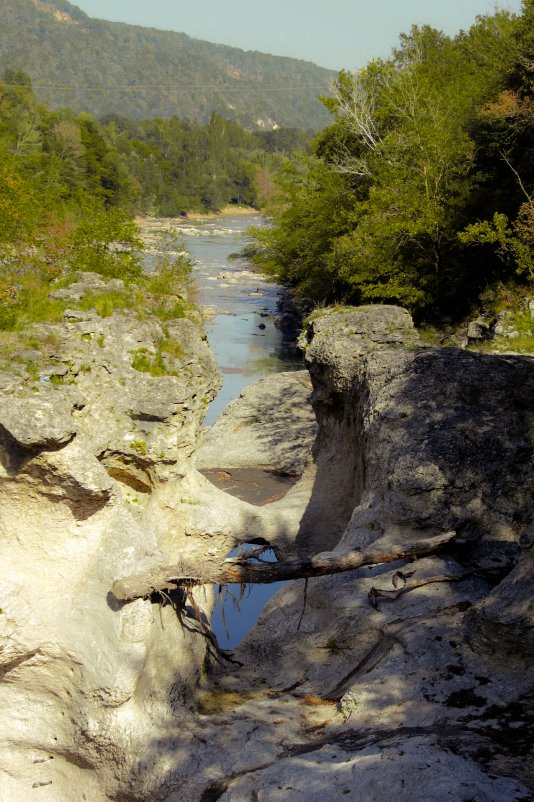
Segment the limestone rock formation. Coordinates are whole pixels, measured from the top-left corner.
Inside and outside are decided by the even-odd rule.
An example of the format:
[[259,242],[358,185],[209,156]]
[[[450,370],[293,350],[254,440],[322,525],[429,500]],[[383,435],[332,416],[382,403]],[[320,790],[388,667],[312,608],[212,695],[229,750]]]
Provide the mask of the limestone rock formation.
[[[154,318],[139,319],[132,313],[114,313],[108,318],[73,310],[65,312],[65,324],[35,326],[30,333],[40,363],[37,376],[6,374],[0,405],[0,610],[0,797],[3,802],[18,802],[35,798],[57,802],[110,800],[125,785],[140,752],[180,710],[187,717],[182,698],[199,676],[206,647],[205,639],[183,628],[171,606],[159,608],[145,600],[118,610],[108,591],[117,574],[178,556],[186,543],[185,523],[188,504],[182,493],[183,478],[189,473],[206,406],[219,387],[218,370],[200,329],[184,318],[163,326]],[[172,337],[180,344],[183,357],[164,356],[168,375],[156,376],[131,366],[140,348],[148,358],[157,354],[159,343]],[[95,290],[93,277],[84,276],[71,292]],[[198,600],[209,613],[210,599]]]
[[274,466],[278,469],[300,475],[304,470],[316,435],[317,425],[309,400],[312,388],[308,373],[304,371],[296,371],[274,374],[258,381],[246,388],[238,399],[230,403],[213,427],[209,429],[197,453],[195,462],[198,469],[218,467],[233,468],[260,466]]
[[[262,464],[295,458],[303,477],[284,499],[260,508],[228,496],[193,470],[203,408],[218,386],[213,360],[193,323],[178,320],[172,335],[183,344],[183,356],[167,363],[169,374],[157,377],[132,368],[135,353],[156,354],[163,332],[157,321],[70,311],[65,325],[33,335],[54,343],[34,382],[5,371],[1,376],[0,558],[2,569],[0,608],[0,799],[12,802],[38,797],[48,802],[79,800],[130,802],[232,802],[333,799],[525,802],[534,798],[532,751],[534,713],[532,571],[532,488],[533,360],[527,357],[482,354],[422,346],[407,312],[398,308],[374,306],[321,314],[310,322],[304,340],[318,430],[311,461],[297,448],[300,428],[288,425],[283,445],[275,427],[292,416],[280,397],[302,377],[281,377],[249,389],[208,437],[197,464],[225,468],[220,456],[235,460],[232,435],[245,444],[244,463]],[[267,604],[257,625],[231,656],[207,648],[205,624],[211,608],[211,591],[181,589],[170,599],[142,599],[120,606],[108,593],[115,579],[183,559],[222,559],[237,542],[260,538],[272,543],[280,557],[410,544],[450,529],[458,533],[452,545],[422,559],[361,568],[348,573],[287,583]],[[252,422],[257,400],[264,406]]]
[[[305,712],[306,700],[338,700],[338,716],[331,710],[316,726],[301,731],[301,741],[274,761],[236,778],[226,777],[220,799],[235,802],[247,799],[340,799],[351,794],[376,802],[389,798],[434,799],[528,800],[533,798],[532,729],[534,678],[531,671],[533,622],[532,591],[532,437],[534,386],[533,359],[487,355],[419,345],[408,313],[392,307],[363,307],[353,311],[328,312],[312,321],[305,336],[306,360],[314,384],[313,403],[320,428],[315,447],[316,475],[311,499],[303,519],[313,539],[302,537],[302,545],[319,550],[322,520],[322,547],[339,553],[373,543],[377,548],[409,543],[449,527],[458,531],[456,543],[444,553],[415,561],[291,583],[269,602],[257,625],[237,651],[247,685],[261,681],[268,661],[270,686],[285,699],[289,693],[298,696]],[[221,689],[243,688],[237,671],[219,679]]]
[[454,529],[466,538],[469,552],[498,566],[518,553],[520,537],[529,522],[532,511],[530,491],[532,480],[532,437],[533,359],[526,357],[477,354],[456,349],[417,346],[409,314],[400,308],[364,307],[351,313],[329,314],[311,323],[307,360],[315,390],[313,401],[320,424],[316,461],[324,459],[323,439],[334,456],[343,452],[349,439],[358,464],[354,472],[353,511],[342,542],[357,547],[375,540],[397,538],[399,530],[415,531],[433,528]]

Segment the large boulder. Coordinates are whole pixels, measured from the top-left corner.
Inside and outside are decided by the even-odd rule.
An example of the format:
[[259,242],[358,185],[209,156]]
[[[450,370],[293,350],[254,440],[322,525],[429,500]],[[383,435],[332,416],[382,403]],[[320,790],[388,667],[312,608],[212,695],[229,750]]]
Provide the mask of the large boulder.
[[[314,387],[313,402],[320,426],[316,449],[317,465],[338,463],[338,474],[351,484],[342,545],[358,548],[380,539],[382,545],[395,541],[404,530],[414,537],[433,528],[457,530],[473,559],[500,566],[518,558],[520,541],[532,515],[532,404],[534,385],[533,359],[526,357],[478,354],[451,348],[424,347],[418,343],[408,312],[395,307],[369,306],[350,312],[324,314],[309,325],[306,358]],[[332,471],[325,466],[325,481]]]
[[196,465],[198,469],[219,467],[236,468],[258,466],[269,466],[298,475],[303,474],[317,431],[315,416],[310,404],[311,384],[307,371],[296,371],[273,374],[257,381],[245,389],[238,398],[230,403],[215,424],[207,431],[202,444],[196,454]]

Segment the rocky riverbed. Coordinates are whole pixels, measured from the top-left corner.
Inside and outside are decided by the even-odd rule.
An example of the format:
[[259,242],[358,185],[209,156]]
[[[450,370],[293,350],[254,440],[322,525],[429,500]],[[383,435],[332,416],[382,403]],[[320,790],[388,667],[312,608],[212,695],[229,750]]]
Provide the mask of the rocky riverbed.
[[[303,341],[312,389],[302,374],[279,374],[249,389],[201,441],[203,415],[220,382],[217,367],[199,327],[187,318],[170,324],[178,348],[166,359],[167,375],[154,376],[132,367],[134,353],[156,354],[164,333],[156,319],[139,320],[120,311],[101,319],[95,313],[66,312],[64,323],[35,328],[44,358],[39,376],[2,374],[0,510],[1,607],[0,624],[0,800],[8,802],[37,798],[46,802],[160,802],[227,802],[337,799],[505,802],[533,799],[532,747],[533,679],[532,436],[534,385],[531,357],[475,354],[420,345],[408,313],[396,307],[372,307],[321,315],[310,324]],[[371,548],[384,553],[443,532],[456,532],[449,546],[430,556],[288,583],[267,605],[257,625],[233,654],[221,653],[210,638],[208,624],[214,602],[211,586],[179,588],[121,604],[111,594],[113,581],[166,565],[217,563],[241,542],[269,542],[281,560]],[[197,469],[276,469],[292,474],[295,482],[285,495],[258,507],[218,488]]]

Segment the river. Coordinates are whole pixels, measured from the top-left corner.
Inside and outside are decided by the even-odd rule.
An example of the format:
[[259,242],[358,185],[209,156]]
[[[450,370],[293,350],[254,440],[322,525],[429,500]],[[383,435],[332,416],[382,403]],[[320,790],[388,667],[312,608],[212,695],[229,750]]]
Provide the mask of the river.
[[[210,346],[216,357],[223,379],[222,389],[210,405],[205,421],[205,425],[212,425],[230,401],[237,397],[249,384],[271,373],[302,368],[302,361],[284,344],[281,332],[275,325],[280,287],[251,271],[246,262],[228,258],[243,247],[245,231],[251,226],[263,225],[261,215],[236,215],[198,220],[157,220],[142,226],[144,236],[149,244],[157,244],[154,234],[166,228],[173,229],[194,262],[193,277],[199,303],[207,316],[205,325]],[[240,595],[239,587],[230,586],[222,610],[218,598],[212,618],[212,628],[222,648],[235,648],[255,624],[266,602],[284,582],[271,585],[249,587],[241,603],[234,602]]]
[[168,228],[175,232],[194,262],[193,276],[198,299],[206,315],[205,326],[211,348],[215,355],[223,377],[223,386],[215,400],[211,403],[205,421],[206,425],[212,425],[229,402],[238,396],[244,388],[254,381],[268,374],[302,367],[302,362],[284,346],[281,333],[274,324],[280,287],[267,281],[264,277],[251,271],[244,260],[230,260],[229,256],[243,248],[245,231],[251,226],[263,225],[261,215],[237,214],[229,216],[196,220],[185,219],[157,220],[142,224],[143,235],[151,244],[157,232]]

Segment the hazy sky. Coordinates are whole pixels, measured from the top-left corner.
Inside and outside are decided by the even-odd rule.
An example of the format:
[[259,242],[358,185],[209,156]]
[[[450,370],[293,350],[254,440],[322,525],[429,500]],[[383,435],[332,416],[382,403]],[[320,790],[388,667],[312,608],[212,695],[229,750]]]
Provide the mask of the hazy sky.
[[[497,4],[492,0],[147,0],[70,0],[91,16],[184,32],[193,37],[243,48],[309,60],[322,66],[338,70],[342,68],[352,69],[362,66],[374,56],[387,56],[397,41],[398,34],[409,30],[411,24],[429,24],[450,34],[469,26],[478,14],[492,14]],[[501,0],[497,6],[516,12],[521,9],[521,0]]]

